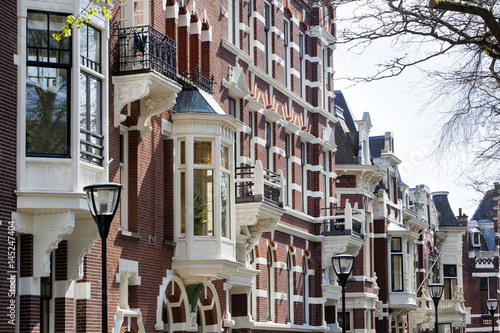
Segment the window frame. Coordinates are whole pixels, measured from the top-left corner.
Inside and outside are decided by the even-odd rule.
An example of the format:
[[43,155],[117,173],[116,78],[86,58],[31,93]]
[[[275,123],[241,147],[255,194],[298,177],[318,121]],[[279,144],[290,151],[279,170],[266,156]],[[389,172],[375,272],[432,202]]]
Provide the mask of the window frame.
[[[67,15],[50,11],[28,10],[28,14],[26,20],[26,35],[25,39],[26,45],[26,83],[25,81],[26,92],[25,103],[26,101],[25,119],[26,123],[25,134],[25,157],[32,157],[63,158],[70,158],[72,149],[71,144],[71,94],[72,88],[71,86],[72,78],[73,56],[72,37],[65,38],[65,41],[57,42],[67,44],[67,47],[51,47],[52,36],[51,31],[51,17],[56,16],[62,18],[64,23]],[[28,124],[28,83],[32,80],[28,80],[30,68],[36,68],[39,74],[42,69],[64,70],[66,73],[65,106],[65,113],[66,123],[65,138],[61,135],[62,141],[65,141],[64,153],[48,152],[28,152],[29,135]],[[46,45],[31,45],[29,40],[30,36],[30,14],[41,14],[46,16]],[[30,60],[30,49],[35,50],[37,60]],[[58,61],[52,63],[50,59],[53,55],[52,51],[56,53]],[[67,53],[67,62],[61,62],[61,54]],[[56,72],[56,80],[61,77],[61,73]],[[40,57],[46,57],[47,61],[39,60]],[[33,140],[36,141],[37,137]]]
[[267,321],[273,321],[274,315],[274,263],[273,252],[270,245],[268,246],[267,253],[267,262],[266,266],[267,270],[267,299],[266,297],[267,303]]
[[[390,247],[391,249],[391,292],[400,292],[404,291],[404,276],[403,278],[404,265],[403,260],[404,260],[402,248],[402,237],[391,237],[390,241],[391,243]],[[400,267],[396,271],[395,266],[395,262],[398,262]],[[398,241],[398,243],[394,243],[394,241]]]
[[272,11],[271,6],[268,2],[264,2],[264,29],[265,41],[264,45],[265,51],[265,73],[271,76],[271,57],[272,49],[271,28],[272,24],[271,11]]
[[301,181],[302,191],[301,195],[302,199],[302,212],[307,214],[307,143],[303,142],[301,142]]
[[290,41],[290,22],[288,19],[284,19],[283,22],[284,36],[283,40],[284,44],[284,85],[286,88],[290,88],[290,49],[289,45]]

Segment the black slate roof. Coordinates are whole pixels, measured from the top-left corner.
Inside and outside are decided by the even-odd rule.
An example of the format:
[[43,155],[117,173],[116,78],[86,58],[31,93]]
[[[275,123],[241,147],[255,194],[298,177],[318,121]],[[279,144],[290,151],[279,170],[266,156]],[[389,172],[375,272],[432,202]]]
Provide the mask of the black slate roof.
[[371,158],[377,158],[381,156],[381,152],[384,148],[385,140],[385,136],[383,135],[381,136],[374,136],[369,138],[369,142]]
[[357,133],[357,129],[355,124],[353,118],[351,111],[348,106],[344,96],[341,90],[335,90],[334,93],[335,93],[335,97],[334,101],[335,105],[343,110],[343,118],[348,128],[351,133]]
[[[358,163],[357,157],[358,153],[358,132],[350,110],[346,102],[345,98],[340,90],[335,90],[335,110],[337,116],[342,119],[335,124],[335,140],[337,147],[337,151],[335,154],[335,163],[338,165],[349,165]],[[349,132],[346,132],[344,127],[342,126],[341,122],[343,120]]]
[[461,227],[461,225],[457,218],[454,214],[449,203],[448,195],[444,193],[442,194],[433,194],[434,205],[436,209],[440,214],[438,224],[441,227]]
[[495,202],[494,198],[496,194],[496,190],[495,189],[487,191],[476,210],[473,215],[471,219],[472,220],[479,221],[477,222],[486,220],[488,221],[492,221],[493,217],[493,210],[495,203]]

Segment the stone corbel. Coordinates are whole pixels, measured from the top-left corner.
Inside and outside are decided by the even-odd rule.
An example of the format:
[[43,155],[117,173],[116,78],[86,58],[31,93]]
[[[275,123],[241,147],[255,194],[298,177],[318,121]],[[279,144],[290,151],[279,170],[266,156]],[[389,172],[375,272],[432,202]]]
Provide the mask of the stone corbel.
[[141,137],[143,137],[152,130],[152,127],[148,125],[149,119],[153,116],[164,111],[171,109],[175,105],[176,101],[177,93],[173,92],[168,94],[161,95],[157,97],[150,97],[146,99],[145,103],[141,103],[141,114],[138,121],[139,129],[141,133]]
[[73,233],[64,237],[64,239],[68,241],[68,280],[78,280],[83,278],[83,260],[85,256],[90,250],[96,240],[100,239],[96,224],[91,217],[84,219],[77,219]]
[[139,75],[134,75],[133,78],[135,80],[127,80],[123,81],[116,78],[120,77],[113,77],[114,89],[114,126],[117,127],[126,119],[126,116],[121,114],[121,111],[125,105],[145,97],[149,95],[152,82],[151,78],[140,78]]
[[42,214],[36,215],[31,215],[19,213],[15,215],[16,222],[18,221],[24,230],[31,230],[34,236],[33,245],[33,278],[45,277],[50,275],[50,253],[57,248],[65,235],[71,234],[75,226],[75,215],[73,211],[69,210],[63,210],[59,211],[47,211]]

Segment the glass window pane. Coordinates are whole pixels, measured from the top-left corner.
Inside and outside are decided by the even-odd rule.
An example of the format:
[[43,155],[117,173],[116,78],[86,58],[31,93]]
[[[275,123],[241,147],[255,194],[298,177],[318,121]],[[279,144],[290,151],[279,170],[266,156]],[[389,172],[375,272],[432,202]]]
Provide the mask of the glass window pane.
[[211,152],[211,142],[201,141],[199,141],[194,143],[194,164],[210,164],[212,163]]
[[230,175],[223,173],[221,175],[221,233],[223,237],[231,238],[230,227]]
[[400,255],[392,255],[391,259],[392,277],[392,290],[395,291],[402,291],[403,289],[403,275],[402,277],[403,267],[402,256]]
[[185,155],[186,157],[185,148],[186,150],[185,145],[185,141],[181,141],[180,144],[180,164],[185,164]]
[[69,155],[68,138],[69,127],[68,122],[68,69],[58,68],[46,68],[42,67],[28,66],[27,71],[26,94],[26,154],[45,154],[65,156]]
[[221,166],[226,169],[229,170],[229,150],[227,146],[222,145],[221,148]]
[[48,25],[47,27],[48,20],[47,15],[42,13],[38,13],[28,12],[28,20],[27,39],[27,43],[28,47],[30,46],[43,47],[48,47]]
[[66,49],[70,49],[70,38],[63,38],[59,41],[58,41],[51,37],[53,33],[60,32],[62,28],[66,21],[66,16],[60,15],[49,15],[49,48]]
[[202,236],[213,235],[213,170],[201,170],[195,169],[194,172],[193,210],[194,236]]
[[392,238],[391,239],[391,251],[394,252],[401,252],[401,238],[399,237],[394,237]]
[[180,206],[181,222],[180,220],[181,226],[180,231],[183,235],[185,232],[185,214],[186,210],[185,205],[186,204],[185,199],[185,187],[186,189],[185,182],[185,172],[181,172],[180,175],[180,180],[181,184],[180,188],[181,192],[180,194],[181,208]]

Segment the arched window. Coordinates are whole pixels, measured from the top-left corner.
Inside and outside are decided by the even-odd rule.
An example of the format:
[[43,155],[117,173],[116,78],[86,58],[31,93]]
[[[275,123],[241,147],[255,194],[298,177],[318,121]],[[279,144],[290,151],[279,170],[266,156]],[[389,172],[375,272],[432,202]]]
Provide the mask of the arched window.
[[292,254],[289,252],[287,256],[287,322],[289,322],[293,323],[293,312],[294,298],[293,300],[294,293],[294,289],[293,268]]
[[267,301],[268,321],[272,321],[273,317],[273,313],[274,293],[274,282],[273,261],[273,257],[271,247],[268,247],[267,260]]

